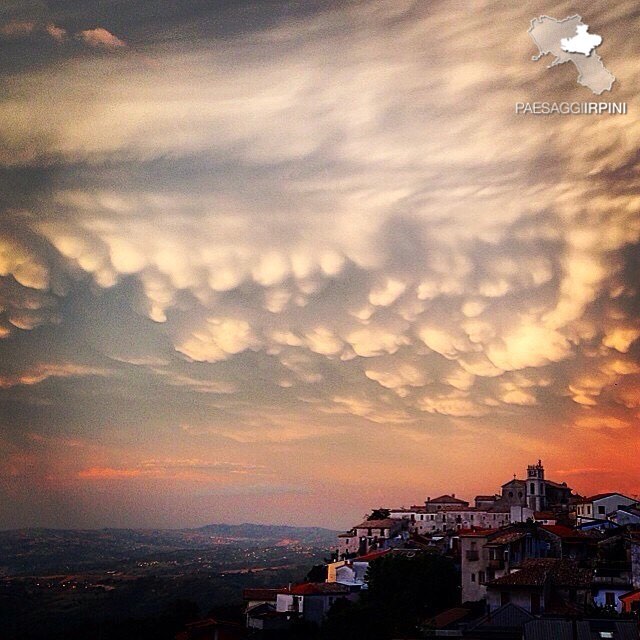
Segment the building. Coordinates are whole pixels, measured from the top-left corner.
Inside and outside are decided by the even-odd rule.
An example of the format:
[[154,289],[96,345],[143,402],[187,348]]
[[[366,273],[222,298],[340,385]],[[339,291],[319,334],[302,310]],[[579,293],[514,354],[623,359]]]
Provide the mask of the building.
[[218,620],[210,618],[209,618],[186,624],[185,630],[180,632],[175,636],[176,640],[242,640],[247,636],[244,627],[238,623]]
[[427,513],[435,513],[446,508],[456,508],[460,510],[469,507],[469,502],[456,498],[455,494],[449,495],[446,494],[433,499],[432,500],[429,496],[425,502],[425,508]]
[[324,582],[326,583],[305,583],[281,590],[277,593],[276,609],[278,613],[296,614],[300,619],[317,624],[321,624],[329,610],[338,599],[354,599],[358,594],[345,585]]
[[547,535],[540,527],[531,524],[513,525],[497,530],[460,532],[461,556],[461,572],[462,602],[471,602],[484,599],[487,593],[487,583],[520,568],[525,561],[532,558],[544,558],[550,555],[551,545]]
[[626,640],[640,640],[638,628],[635,622],[627,620],[615,620],[599,619],[587,620],[535,619],[524,624],[522,640],[592,640],[597,639]]
[[620,596],[620,600],[622,604],[622,612],[629,614],[634,614],[638,617],[640,617],[640,589],[636,589]]
[[526,507],[533,512],[538,512],[550,510],[568,510],[571,498],[571,490],[566,483],[558,483],[545,478],[545,471],[540,459],[537,464],[528,466],[526,480],[522,480],[515,477],[501,487],[501,496],[497,499],[496,504],[500,504],[510,508],[513,506]]
[[572,610],[576,612],[582,610],[591,603],[591,587],[593,575],[592,570],[579,567],[575,561],[555,558],[538,558],[525,560],[521,565],[519,570],[487,582],[487,606],[490,611],[496,610],[508,603],[515,604],[533,615],[544,614],[565,614]]
[[450,532],[473,528],[496,528],[509,524],[510,520],[510,514],[508,509],[496,505],[484,508],[472,507],[464,500],[459,503],[436,503],[430,507],[424,506],[414,506],[410,508],[394,509],[390,510],[390,518],[407,520],[409,532],[424,535],[431,535],[439,533]]
[[609,517],[616,525],[623,526],[632,525],[636,527],[640,525],[640,505],[633,505],[631,506],[626,506],[618,507],[616,511]]
[[629,544],[630,548],[629,553],[631,562],[632,582],[633,589],[640,589],[640,532],[635,532],[630,534],[629,539]]
[[588,523],[594,520],[607,520],[609,515],[621,508],[631,506],[637,504],[637,500],[616,492],[609,492],[591,496],[583,500],[576,505],[577,525]]
[[366,588],[366,574],[369,567],[370,563],[392,552],[390,549],[375,551],[363,556],[357,557],[350,560],[343,560],[328,564],[327,579],[327,583],[338,583],[349,587]]

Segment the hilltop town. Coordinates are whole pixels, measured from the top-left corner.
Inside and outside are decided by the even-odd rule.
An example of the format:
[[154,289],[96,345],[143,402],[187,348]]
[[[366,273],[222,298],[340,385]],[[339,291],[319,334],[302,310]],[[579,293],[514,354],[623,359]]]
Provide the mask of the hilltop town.
[[[413,567],[429,559],[433,571],[441,571],[442,591],[424,597],[410,634],[393,637],[439,637],[571,640],[598,638],[637,639],[640,602],[640,504],[637,498],[613,491],[586,497],[576,494],[566,483],[547,480],[541,460],[529,466],[523,479],[514,478],[503,484],[498,494],[476,496],[472,504],[454,494],[428,497],[422,505],[374,509],[366,519],[338,535],[325,565],[314,568],[308,581],[265,589],[246,589],[244,595],[246,606],[246,630],[227,628],[227,637],[276,638],[354,638],[385,637],[384,631],[361,628],[358,633],[357,603],[372,602],[374,587],[377,593],[388,591],[380,606],[392,610],[395,605],[389,584],[380,586],[395,565],[401,573],[393,589],[402,593],[399,600],[410,600],[414,594],[402,592],[411,583]],[[179,636],[185,639],[200,637],[208,629],[224,629],[223,621],[201,621]],[[444,598],[449,567],[456,580],[455,588]],[[341,633],[350,611],[354,614],[348,632]],[[441,595],[449,605],[440,611],[435,604]],[[428,589],[427,582],[418,582],[413,591]]]

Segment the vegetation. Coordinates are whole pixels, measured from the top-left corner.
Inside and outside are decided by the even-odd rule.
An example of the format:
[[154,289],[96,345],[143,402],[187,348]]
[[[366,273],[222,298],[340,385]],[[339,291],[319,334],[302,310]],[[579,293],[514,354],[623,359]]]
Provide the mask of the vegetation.
[[421,622],[438,612],[455,605],[458,600],[458,578],[452,560],[439,555],[419,553],[411,557],[406,554],[390,554],[371,563],[368,573],[368,587],[358,602],[340,601],[331,609],[321,632],[322,640],[386,640],[403,637],[415,637]]

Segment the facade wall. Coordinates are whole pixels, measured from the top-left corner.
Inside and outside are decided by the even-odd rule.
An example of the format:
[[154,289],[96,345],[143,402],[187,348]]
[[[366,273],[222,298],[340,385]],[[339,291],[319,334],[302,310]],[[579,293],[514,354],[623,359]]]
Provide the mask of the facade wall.
[[500,590],[496,589],[490,589],[487,594],[487,606],[491,612],[502,606],[502,593],[508,593],[509,602],[521,607],[527,611],[531,612],[532,606],[532,593],[536,593],[539,595],[541,611],[545,609],[543,600],[542,589],[537,590],[523,589]]
[[632,584],[634,589],[640,589],[640,540],[634,540],[631,544],[631,556],[632,578]]
[[409,531],[424,535],[447,531],[453,531],[472,528],[497,528],[509,524],[511,520],[510,513],[506,512],[487,511],[464,508],[459,510],[443,510],[438,512],[428,513],[413,512],[409,513],[399,512],[391,512],[391,517],[407,520]]
[[629,506],[635,503],[633,499],[618,495],[614,495],[609,497],[604,498],[594,501],[593,506],[594,518],[599,519],[606,519],[607,515],[612,512],[617,510],[618,506]]
[[484,546],[487,540],[487,537],[475,537],[460,536],[461,560],[461,572],[462,602],[473,601],[477,601],[485,598],[486,594],[486,587],[484,586],[482,578],[486,578],[486,572],[489,562],[489,555],[488,551]]
[[359,552],[360,541],[357,535],[355,533],[347,537],[339,536],[337,540],[337,554],[338,559],[342,559],[346,557],[351,557]]

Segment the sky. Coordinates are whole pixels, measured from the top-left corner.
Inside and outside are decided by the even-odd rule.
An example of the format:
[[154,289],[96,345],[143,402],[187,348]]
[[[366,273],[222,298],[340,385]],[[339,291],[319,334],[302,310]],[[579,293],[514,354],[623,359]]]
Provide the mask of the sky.
[[[541,457],[549,479],[564,481],[582,495],[610,490],[640,494],[639,148],[640,10],[636,2],[474,2],[386,0],[334,1],[3,0],[0,17],[0,527],[183,527],[215,522],[264,522],[347,528],[373,507],[416,504],[444,492],[467,498],[491,493]],[[598,98],[579,83],[572,63],[549,68],[526,31],[537,15],[563,18],[577,13],[603,41],[597,51],[617,82]],[[514,113],[517,101],[627,101],[628,115],[539,116]]]

